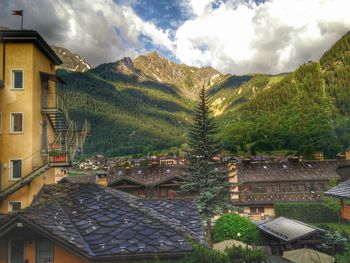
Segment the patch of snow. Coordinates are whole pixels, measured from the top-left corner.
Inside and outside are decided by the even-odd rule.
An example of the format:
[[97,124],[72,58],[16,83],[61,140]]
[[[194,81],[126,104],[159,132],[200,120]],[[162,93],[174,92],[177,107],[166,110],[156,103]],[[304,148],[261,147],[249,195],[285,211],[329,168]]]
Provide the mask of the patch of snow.
[[191,69],[192,74],[193,72],[195,71]]
[[171,63],[168,59],[168,63],[171,67]]
[[161,82],[161,79],[157,77],[154,73],[152,73],[155,78],[160,82]]
[[160,69],[156,68],[156,71],[159,72],[159,70]]
[[67,54],[65,53],[67,52],[63,52],[63,55]]

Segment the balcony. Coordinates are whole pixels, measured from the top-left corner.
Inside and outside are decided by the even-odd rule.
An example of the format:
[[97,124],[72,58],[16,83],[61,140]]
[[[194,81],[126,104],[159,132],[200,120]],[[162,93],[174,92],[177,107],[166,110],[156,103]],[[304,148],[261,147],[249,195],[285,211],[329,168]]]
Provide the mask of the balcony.
[[91,131],[91,125],[86,119],[82,128],[83,129],[76,129],[77,125],[74,121],[70,121],[70,123],[66,131],[67,132],[61,132],[57,137],[53,143],[49,144],[49,164],[51,167],[70,166],[72,162],[78,153],[83,151],[83,146],[85,142],[87,136],[89,136]]

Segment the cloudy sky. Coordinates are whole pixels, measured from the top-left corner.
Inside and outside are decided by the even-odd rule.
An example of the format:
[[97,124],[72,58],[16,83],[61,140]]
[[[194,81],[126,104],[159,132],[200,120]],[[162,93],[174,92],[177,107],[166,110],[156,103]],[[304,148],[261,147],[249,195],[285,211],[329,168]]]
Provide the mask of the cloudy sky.
[[293,70],[306,61],[316,60],[340,37],[350,29],[350,0],[345,0],[188,0],[0,0],[0,25],[18,29],[20,22],[19,17],[11,16],[11,10],[24,9],[24,22],[25,28],[38,30],[49,43],[65,47],[79,54],[95,65],[105,62],[115,61],[126,56],[135,57],[153,50],[174,61],[196,66],[211,66],[223,72],[236,74],[253,73],[279,73]]

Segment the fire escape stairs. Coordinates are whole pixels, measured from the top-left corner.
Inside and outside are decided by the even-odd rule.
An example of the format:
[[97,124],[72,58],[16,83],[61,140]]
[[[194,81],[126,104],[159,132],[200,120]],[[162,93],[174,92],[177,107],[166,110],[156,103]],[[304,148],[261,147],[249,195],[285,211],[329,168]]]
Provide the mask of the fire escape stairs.
[[22,178],[0,192],[0,202],[7,198],[7,197],[15,192],[24,186],[30,183],[31,183],[32,180],[49,170],[50,168],[48,163],[47,163],[42,166],[36,169],[26,176]]

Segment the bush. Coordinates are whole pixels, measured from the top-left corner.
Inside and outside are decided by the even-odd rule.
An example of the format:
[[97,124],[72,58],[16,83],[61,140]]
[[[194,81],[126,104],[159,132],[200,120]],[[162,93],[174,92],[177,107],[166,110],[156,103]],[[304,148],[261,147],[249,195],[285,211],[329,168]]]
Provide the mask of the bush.
[[236,239],[248,244],[262,244],[262,239],[261,234],[257,226],[248,219],[241,216],[237,214],[232,213],[228,213],[220,217],[216,222],[214,228],[214,239],[218,242],[231,239]]
[[276,216],[282,216],[304,222],[311,223],[321,223],[334,222],[338,222],[338,214],[333,211],[322,203],[276,203],[274,206]]
[[141,261],[144,263],[262,263],[267,261],[267,257],[262,250],[238,247],[225,248],[227,249],[224,252],[216,251],[203,246],[199,244],[193,244],[193,252],[185,258],[176,260],[162,260],[156,257],[155,259],[151,260]]

